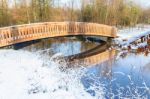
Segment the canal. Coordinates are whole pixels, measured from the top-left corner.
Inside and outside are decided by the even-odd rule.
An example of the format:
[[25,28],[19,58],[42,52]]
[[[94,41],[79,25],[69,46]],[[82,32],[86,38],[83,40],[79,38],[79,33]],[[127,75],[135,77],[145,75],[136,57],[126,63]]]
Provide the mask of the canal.
[[127,51],[115,49],[110,47],[105,43],[101,41],[94,42],[86,40],[80,37],[63,37],[57,38],[46,39],[29,42],[14,45],[13,48],[7,49],[0,49],[0,93],[5,93],[0,95],[0,99],[4,99],[8,98],[31,99],[35,98],[38,99],[63,99],[81,99],[125,99],[123,98],[132,99],[150,99],[150,56],[145,50],[138,52]]

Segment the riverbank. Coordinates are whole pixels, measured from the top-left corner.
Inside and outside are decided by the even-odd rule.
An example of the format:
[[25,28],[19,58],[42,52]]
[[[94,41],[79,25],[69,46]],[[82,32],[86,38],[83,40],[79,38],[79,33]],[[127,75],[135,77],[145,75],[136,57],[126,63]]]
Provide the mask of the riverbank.
[[128,28],[119,29],[117,35],[118,36],[115,40],[115,43],[120,47],[124,49],[127,49],[129,47],[131,49],[138,49],[139,47],[143,47],[147,45],[147,44],[146,40],[145,42],[141,41],[142,36],[144,39],[149,39],[150,35],[149,37],[150,33],[150,25],[137,25],[136,27]]

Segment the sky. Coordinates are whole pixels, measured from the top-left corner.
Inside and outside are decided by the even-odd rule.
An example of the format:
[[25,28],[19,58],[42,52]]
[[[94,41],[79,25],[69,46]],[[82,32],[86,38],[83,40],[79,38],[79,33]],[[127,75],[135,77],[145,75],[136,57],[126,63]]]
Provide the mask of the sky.
[[55,0],[58,1],[64,6],[70,6],[72,1],[74,2],[74,7],[80,8],[80,4],[78,3],[82,0]]
[[[53,0],[58,3],[59,1],[59,5],[65,6],[69,6],[71,2],[72,1],[74,1],[75,4],[74,5],[75,7],[80,8],[80,4],[79,3],[81,0]],[[145,8],[149,7],[150,9],[150,0],[130,0],[128,1],[132,1],[136,3]],[[11,5],[12,3],[12,1],[14,0],[10,0]]]
[[143,7],[150,7],[150,0],[130,0],[142,6]]
[[[145,8],[150,7],[150,0],[129,0],[132,1]],[[73,1],[71,0],[57,0],[59,1],[63,4],[68,4],[66,3]],[[76,5],[78,1],[79,3],[79,0],[74,0],[76,3]]]

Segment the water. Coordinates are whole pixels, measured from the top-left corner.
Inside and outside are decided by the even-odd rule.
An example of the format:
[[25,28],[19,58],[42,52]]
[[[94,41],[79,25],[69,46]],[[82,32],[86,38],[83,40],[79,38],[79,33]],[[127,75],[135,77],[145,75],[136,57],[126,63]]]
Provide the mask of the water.
[[[122,99],[126,98],[133,99],[149,99],[150,97],[150,62],[150,55],[146,55],[143,53],[136,54],[129,52],[118,51],[106,50],[93,50],[93,53],[84,53],[85,58],[79,59],[80,61],[76,61],[78,66],[71,66],[63,71],[62,68],[68,66],[64,60],[61,64],[59,60],[53,61],[58,57],[63,56],[67,56],[87,51],[94,48],[100,44],[97,43],[81,41],[79,39],[69,38],[58,38],[56,39],[47,39],[38,41],[30,42],[26,45],[21,46],[20,44],[14,47],[18,50],[8,49],[1,49],[0,52],[0,99],[42,99],[40,98],[47,99],[106,99]],[[87,63],[85,68],[81,62],[81,60]]]
[[53,55],[57,53],[61,53],[65,56],[67,56],[80,53],[95,47],[99,44],[97,43],[93,44],[92,42],[82,42],[78,39],[77,39],[74,37],[59,37],[61,38],[56,38],[46,39],[38,41],[30,42],[26,44],[28,45],[25,45],[21,46],[20,44],[15,47],[17,49],[23,50],[27,50],[31,52],[35,52],[38,51],[40,52],[49,51],[51,55]]
[[[82,80],[83,83],[87,84],[86,86],[88,89],[89,85],[91,86],[97,86],[97,83],[103,84],[105,91],[105,97],[108,99],[111,97],[114,99],[127,98],[138,99],[136,98],[145,99],[149,99],[150,97],[150,80],[149,73],[150,73],[148,69],[149,67],[150,56],[144,56],[143,54],[139,55],[136,55],[132,53],[128,53],[127,57],[116,59],[112,65],[105,64],[105,63],[94,67],[88,68],[87,75],[88,76],[83,77]],[[93,92],[94,94],[96,93],[94,92]],[[88,84],[86,83],[89,82]]]

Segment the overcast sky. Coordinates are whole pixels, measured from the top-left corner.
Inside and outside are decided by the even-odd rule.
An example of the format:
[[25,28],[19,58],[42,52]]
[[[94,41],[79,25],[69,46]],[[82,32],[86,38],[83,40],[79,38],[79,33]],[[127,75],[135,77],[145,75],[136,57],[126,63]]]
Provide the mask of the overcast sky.
[[133,1],[138,4],[142,6],[143,7],[150,7],[150,0],[130,0]]
[[[142,6],[143,7],[150,7],[150,0],[129,0],[132,1]],[[57,0],[64,4],[68,4],[69,1],[73,1],[71,0]],[[77,0],[74,0],[76,3],[80,1]]]
[[[79,1],[82,1],[80,0],[54,0],[56,4],[59,3],[59,5],[65,6],[69,6],[71,4],[68,4],[72,1],[76,2],[74,4],[75,7],[80,8],[80,6]],[[144,8],[149,7],[150,9],[150,0],[129,0],[127,1],[132,1],[142,6],[142,7],[146,7]],[[11,5],[13,3],[11,2],[15,0],[9,0],[10,2]]]

